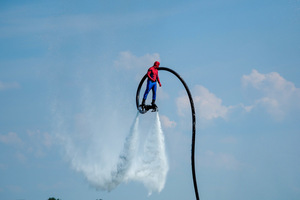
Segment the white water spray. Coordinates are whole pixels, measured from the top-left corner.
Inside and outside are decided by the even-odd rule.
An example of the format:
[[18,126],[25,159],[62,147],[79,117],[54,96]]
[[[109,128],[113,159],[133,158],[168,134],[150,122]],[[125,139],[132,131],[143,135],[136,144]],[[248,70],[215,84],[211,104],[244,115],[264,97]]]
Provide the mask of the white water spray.
[[143,152],[137,160],[136,166],[133,168],[134,174],[132,178],[139,181],[143,182],[149,192],[149,195],[154,191],[160,192],[164,187],[167,173],[169,168],[166,154],[165,150],[165,146],[164,137],[158,113],[156,113],[155,123],[153,125],[150,129],[144,145]]
[[108,190],[112,190],[113,189],[122,182],[126,179],[128,179],[128,171],[131,167],[136,154],[138,142],[138,130],[139,114],[137,113],[135,120],[132,126],[129,134],[126,139],[122,152],[120,153],[116,167],[111,173],[111,178],[110,182],[107,183],[108,189]]
[[[129,133],[124,142],[123,148],[118,156],[110,153],[105,148],[101,149],[101,145],[104,141],[97,143],[96,140],[97,151],[92,147],[89,149],[83,151],[77,148],[70,137],[64,137],[63,144],[65,144],[67,156],[71,162],[73,168],[78,171],[84,174],[88,182],[94,187],[101,190],[111,191],[120,184],[125,182],[134,181],[142,182],[148,190],[149,195],[153,192],[160,192],[164,187],[166,180],[167,173],[169,168],[165,148],[164,137],[160,121],[159,115],[157,112],[154,122],[147,122],[147,124],[151,124],[150,127],[140,127],[139,122],[140,118],[138,112]],[[138,137],[141,135],[146,137]],[[110,156],[110,160],[106,158]],[[147,132],[144,133],[145,129]]]

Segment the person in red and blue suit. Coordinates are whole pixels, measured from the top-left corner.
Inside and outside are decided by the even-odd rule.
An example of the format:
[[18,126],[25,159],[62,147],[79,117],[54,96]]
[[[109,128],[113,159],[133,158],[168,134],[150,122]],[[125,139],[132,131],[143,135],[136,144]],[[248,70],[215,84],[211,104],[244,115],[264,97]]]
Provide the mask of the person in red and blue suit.
[[157,86],[156,82],[158,82],[160,87],[161,87],[160,79],[159,78],[158,74],[158,70],[160,63],[161,62],[155,61],[153,66],[148,69],[147,75],[148,77],[146,89],[144,94],[141,106],[143,107],[145,106],[145,102],[150,91],[152,88],[152,106],[157,107],[155,103],[156,99],[156,94]]

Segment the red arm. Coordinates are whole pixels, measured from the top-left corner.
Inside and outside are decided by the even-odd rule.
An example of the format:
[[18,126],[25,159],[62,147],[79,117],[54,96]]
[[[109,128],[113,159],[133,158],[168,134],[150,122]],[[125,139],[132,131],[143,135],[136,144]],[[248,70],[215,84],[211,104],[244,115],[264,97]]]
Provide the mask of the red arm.
[[160,88],[161,86],[160,80],[158,74],[157,75],[157,81],[158,81]]

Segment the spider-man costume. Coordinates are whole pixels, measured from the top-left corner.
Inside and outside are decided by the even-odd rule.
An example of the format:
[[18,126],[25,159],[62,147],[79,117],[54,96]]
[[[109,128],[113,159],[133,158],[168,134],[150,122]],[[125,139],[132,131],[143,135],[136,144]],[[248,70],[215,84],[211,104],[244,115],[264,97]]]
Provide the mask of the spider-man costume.
[[143,99],[142,104],[142,106],[145,105],[145,102],[150,91],[152,88],[152,95],[153,93],[152,100],[152,105],[157,106],[155,105],[156,95],[156,90],[157,88],[156,81],[158,82],[160,87],[161,87],[161,85],[158,74],[158,70],[157,70],[160,64],[158,61],[155,61],[154,65],[148,69],[147,75],[148,77],[147,84]]

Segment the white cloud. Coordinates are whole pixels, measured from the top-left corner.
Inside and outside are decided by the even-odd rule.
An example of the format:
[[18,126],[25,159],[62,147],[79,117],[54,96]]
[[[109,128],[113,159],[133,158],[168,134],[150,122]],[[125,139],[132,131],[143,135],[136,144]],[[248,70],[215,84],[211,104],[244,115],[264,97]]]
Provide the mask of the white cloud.
[[[192,93],[193,98],[198,119],[213,120],[211,119],[221,118],[226,119],[231,112],[238,111],[241,107],[245,112],[250,112],[257,107],[261,107],[265,109],[274,117],[278,119],[282,119],[288,113],[294,110],[300,110],[300,89],[295,87],[293,83],[284,79],[279,73],[273,72],[266,74],[260,74],[257,70],[253,70],[251,74],[242,76],[242,84],[244,88],[253,88],[254,90],[248,93],[253,102],[252,104],[245,106],[242,102],[237,105],[226,106],[222,104],[222,100],[212,93],[206,88],[200,85],[196,85]],[[179,115],[184,115],[191,110],[189,100],[186,94],[184,93],[176,100]]]
[[[231,106],[227,107],[227,106],[222,105],[222,100],[212,93],[206,88],[200,85],[196,85],[194,89],[192,94],[194,102],[195,108],[197,112],[199,118],[202,119],[210,120],[218,118],[226,118],[231,107]],[[182,95],[176,100],[179,115],[183,115],[188,111],[190,110],[190,103],[187,95]]]
[[32,141],[38,144],[39,144],[39,146],[51,147],[53,143],[53,138],[49,133],[45,132],[40,132],[40,130],[33,131],[29,130],[28,129],[27,134]]
[[0,81],[0,92],[1,90],[16,89],[20,87],[18,83],[16,82],[5,83]]
[[176,127],[176,122],[170,120],[167,116],[161,115],[160,118],[162,122],[162,125],[166,128],[172,128]]
[[146,65],[147,66],[151,67],[156,60],[159,61],[160,59],[160,57],[158,53],[148,54],[146,54],[140,57],[137,56],[132,54],[130,51],[123,51],[122,53],[121,51],[116,61],[114,61],[114,65],[115,67],[129,70],[130,69],[136,69],[140,68],[144,69]]
[[46,155],[46,151],[53,146],[53,138],[49,133],[45,132],[41,132],[38,130],[32,131],[28,130],[27,133],[28,138],[27,145],[27,153],[31,154],[38,158],[40,157],[44,157]]
[[25,135],[23,139],[20,138],[17,133],[11,132],[7,134],[0,135],[0,144],[2,143],[7,145],[11,147],[9,148],[14,148],[16,153],[14,155],[16,159],[23,163],[29,159],[26,158],[32,155],[38,158],[43,157],[46,155],[47,150],[48,150],[52,147],[53,143],[53,137],[48,133],[47,132],[43,133],[38,130],[34,131],[27,131],[27,135]]
[[253,70],[250,75],[244,75],[242,78],[242,83],[244,87],[251,87],[255,89],[256,93],[259,93],[260,98],[254,100],[254,105],[251,107],[262,106],[271,114],[275,117],[280,118],[284,117],[287,113],[293,109],[300,109],[300,89],[295,87],[293,83],[284,79],[280,74],[276,72],[272,72],[267,74],[260,74],[257,70]]
[[253,111],[251,110],[256,106],[252,105],[246,106],[245,105],[241,103],[242,104],[239,104],[240,107],[247,112]]
[[13,132],[9,132],[8,134],[4,135],[0,135],[0,142],[1,142],[8,145],[14,145],[19,146],[23,145],[23,141],[19,138],[17,134]]

